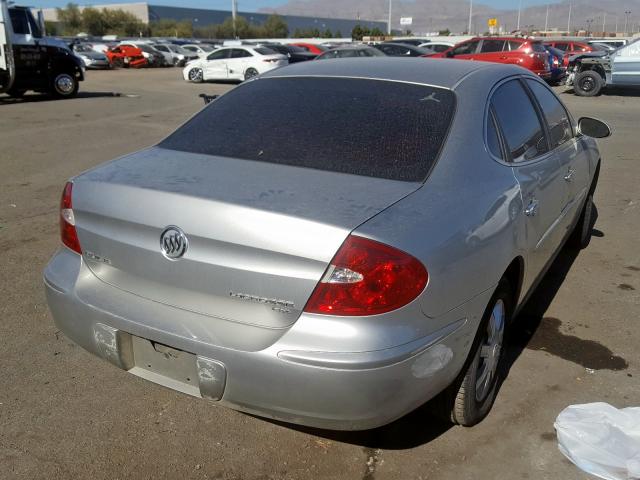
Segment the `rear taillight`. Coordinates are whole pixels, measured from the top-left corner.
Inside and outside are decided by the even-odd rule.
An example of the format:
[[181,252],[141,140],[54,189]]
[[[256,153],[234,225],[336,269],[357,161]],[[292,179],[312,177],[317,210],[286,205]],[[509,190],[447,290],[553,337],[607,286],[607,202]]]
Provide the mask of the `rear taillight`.
[[75,219],[72,207],[72,193],[73,183],[67,182],[64,188],[61,200],[60,209],[60,223],[61,239],[63,244],[72,250],[77,253],[82,254],[81,246],[79,242],[75,225]]
[[308,313],[326,314],[341,316],[360,316],[382,314],[399,308],[411,302],[424,290],[428,280],[428,273],[422,263],[412,256],[391,246],[350,234],[333,259],[324,276],[314,290],[304,309]]

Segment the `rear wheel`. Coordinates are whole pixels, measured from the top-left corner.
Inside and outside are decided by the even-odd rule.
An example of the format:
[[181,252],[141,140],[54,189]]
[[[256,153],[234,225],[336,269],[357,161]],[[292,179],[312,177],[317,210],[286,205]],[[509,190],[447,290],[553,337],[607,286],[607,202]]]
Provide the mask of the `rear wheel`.
[[258,75],[259,73],[256,69],[252,68],[250,68],[245,71],[245,75],[244,76],[245,80],[248,80]]
[[65,73],[59,73],[54,75],[51,82],[50,91],[53,96],[59,98],[71,98],[77,95],[79,87],[79,83],[76,78],[72,74],[64,72]]
[[188,73],[189,82],[190,81],[196,83],[201,83],[203,80],[203,72],[201,68],[192,68]]
[[577,74],[574,81],[574,91],[576,95],[590,97],[595,96],[599,94],[604,84],[603,78],[598,72],[591,70],[587,70]]
[[466,426],[473,426],[486,417],[494,402],[496,395],[503,357],[503,345],[506,327],[509,322],[511,312],[512,292],[511,286],[506,279],[502,279],[499,284],[486,310],[481,323],[469,357],[461,374],[454,383],[443,392],[438,399],[440,403],[441,414],[448,420],[456,424]]

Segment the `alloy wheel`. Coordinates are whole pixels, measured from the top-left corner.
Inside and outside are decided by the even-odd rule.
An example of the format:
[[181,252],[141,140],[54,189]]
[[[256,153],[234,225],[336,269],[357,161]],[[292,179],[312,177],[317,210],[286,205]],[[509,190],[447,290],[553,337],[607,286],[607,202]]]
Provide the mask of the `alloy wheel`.
[[495,304],[492,310],[483,341],[480,347],[480,357],[478,365],[476,385],[476,401],[480,402],[484,401],[490,392],[494,381],[502,352],[502,346],[504,337],[506,313],[505,304],[500,298]]

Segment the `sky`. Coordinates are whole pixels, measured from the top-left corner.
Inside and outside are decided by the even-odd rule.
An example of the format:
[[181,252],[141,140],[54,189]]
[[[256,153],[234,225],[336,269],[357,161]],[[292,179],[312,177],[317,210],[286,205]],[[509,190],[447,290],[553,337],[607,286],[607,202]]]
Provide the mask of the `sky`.
[[[149,3],[160,5],[179,6],[183,7],[204,8],[222,10],[231,8],[231,0],[145,0]],[[238,0],[238,10],[243,11],[256,11],[264,7],[275,7],[286,3],[286,0]],[[474,3],[481,3],[495,8],[506,9],[517,9],[518,5],[518,0],[474,0]],[[36,8],[57,7],[65,6],[69,0],[29,0],[27,4]],[[73,2],[81,5],[91,4],[124,3],[126,0],[76,0]],[[552,3],[559,3],[559,0],[522,0],[522,7]],[[16,3],[20,4],[25,2],[18,0]],[[144,1],[142,0],[128,0],[129,1]]]

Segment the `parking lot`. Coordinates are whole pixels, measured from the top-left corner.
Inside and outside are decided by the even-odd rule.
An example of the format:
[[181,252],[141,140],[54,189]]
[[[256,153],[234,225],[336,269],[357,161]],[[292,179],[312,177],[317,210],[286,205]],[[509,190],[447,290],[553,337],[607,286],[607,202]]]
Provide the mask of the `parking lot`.
[[611,92],[593,99],[561,94],[575,117],[590,115],[610,123],[615,134],[600,142],[603,160],[596,200],[598,216],[591,245],[578,255],[563,251],[510,332],[509,371],[490,416],[474,428],[451,427],[431,417],[428,406],[386,427],[368,432],[330,432],[279,424],[215,406],[132,376],[81,350],[56,329],[47,308],[41,277],[43,268],[59,244],[57,207],[65,179],[100,163],[157,142],[203,106],[199,93],[221,94],[235,85],[212,82],[200,85],[183,82],[179,69],[90,71],[76,100],[54,101],[34,95],[19,101],[0,96],[0,354],[0,478],[95,479],[153,478],[268,479],[581,479],[587,477],[558,452],[553,423],[559,411],[571,404],[604,401],[619,407],[638,406],[640,282],[640,250],[636,244],[640,225],[640,137],[637,124],[640,107],[640,92]]

